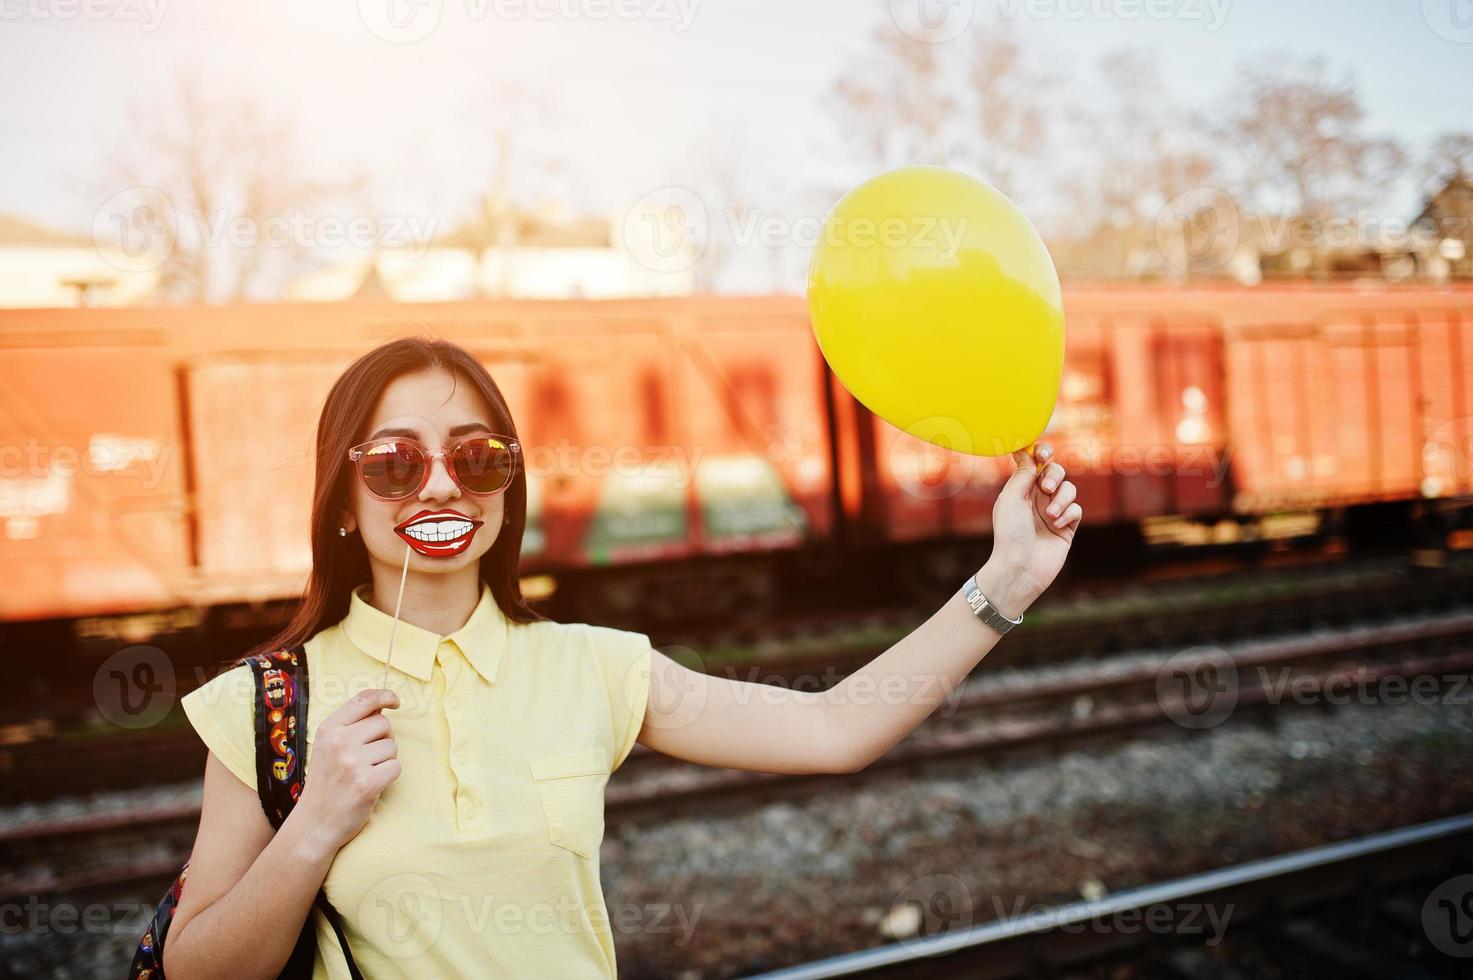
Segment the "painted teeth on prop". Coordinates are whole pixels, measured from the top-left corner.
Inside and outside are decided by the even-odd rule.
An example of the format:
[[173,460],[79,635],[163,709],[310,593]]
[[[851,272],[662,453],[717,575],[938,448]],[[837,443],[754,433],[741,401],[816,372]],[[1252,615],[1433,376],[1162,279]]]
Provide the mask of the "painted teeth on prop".
[[413,525],[405,530],[418,540],[428,542],[441,542],[455,539],[467,533],[472,527],[471,521],[460,519],[447,519],[438,521],[428,521]]

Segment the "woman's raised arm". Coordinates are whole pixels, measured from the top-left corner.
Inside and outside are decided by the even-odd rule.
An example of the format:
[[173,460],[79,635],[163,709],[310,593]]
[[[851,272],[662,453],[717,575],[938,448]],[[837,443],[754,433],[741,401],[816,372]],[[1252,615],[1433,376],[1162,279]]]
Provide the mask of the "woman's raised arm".
[[[934,711],[1002,637],[976,618],[959,590],[921,626],[827,691],[818,693],[714,677],[688,669],[655,650],[651,671],[649,700],[639,741],[658,752],[706,765],[779,773],[856,772],[889,750]],[[977,574],[978,587],[1004,615],[1015,619],[1049,586],[1060,571],[1083,515],[1062,465],[1048,461],[1052,449],[1041,443],[1032,457],[1021,451],[1012,455],[1019,467],[1001,490],[993,508],[994,544],[992,556]]]

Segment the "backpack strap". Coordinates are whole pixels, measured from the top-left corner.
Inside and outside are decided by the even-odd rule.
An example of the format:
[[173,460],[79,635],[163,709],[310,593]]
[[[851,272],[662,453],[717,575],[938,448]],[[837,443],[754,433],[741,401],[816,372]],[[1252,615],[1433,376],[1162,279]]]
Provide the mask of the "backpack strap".
[[[273,829],[279,830],[300,797],[305,771],[309,689],[307,659],[303,645],[248,658],[256,681],[254,703],[256,780],[259,800]],[[308,921],[281,976],[310,977],[316,948],[315,929]],[[330,924],[338,940],[352,980],[363,980],[350,951],[339,915],[321,889],[313,902]]]
[[305,763],[308,693],[308,674],[304,647],[299,646],[289,650],[279,650],[249,658],[255,680],[255,754],[258,797],[273,829],[279,829],[300,796]]

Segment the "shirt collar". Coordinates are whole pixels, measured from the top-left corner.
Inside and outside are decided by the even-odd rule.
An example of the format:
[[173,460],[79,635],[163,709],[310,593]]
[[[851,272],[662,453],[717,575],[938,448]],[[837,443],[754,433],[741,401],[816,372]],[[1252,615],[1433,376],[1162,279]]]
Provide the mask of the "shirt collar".
[[[423,681],[428,680],[442,642],[449,641],[488,683],[494,683],[500,661],[507,642],[506,621],[488,585],[483,582],[480,600],[466,623],[453,633],[442,636],[400,619],[394,637],[392,668],[411,675]],[[371,589],[371,582],[352,589],[349,612],[341,624],[350,642],[370,656],[383,663],[388,652],[390,632],[394,624],[393,617],[372,605],[361,595]]]

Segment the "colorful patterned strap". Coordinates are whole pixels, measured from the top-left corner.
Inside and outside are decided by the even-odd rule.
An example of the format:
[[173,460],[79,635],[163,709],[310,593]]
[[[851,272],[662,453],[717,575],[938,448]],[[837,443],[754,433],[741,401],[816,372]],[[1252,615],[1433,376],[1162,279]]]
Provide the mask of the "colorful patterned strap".
[[[248,658],[254,677],[255,752],[258,795],[272,828],[279,830],[300,796],[305,764],[308,680],[305,650],[300,645],[290,650],[281,650]],[[130,965],[129,980],[164,980],[163,947],[189,870],[187,861],[158,904]],[[285,980],[307,980],[312,976],[317,949],[315,926],[309,921],[305,922],[290,956],[279,976]],[[352,980],[363,980],[353,959],[340,918],[321,889],[313,903],[333,927]]]
[[272,828],[279,829],[300,796],[305,756],[308,692],[308,674],[304,647],[300,645],[290,650],[279,650],[248,658],[255,680],[255,754],[258,796]]
[[[309,684],[306,651],[300,644],[289,650],[280,650],[248,658],[256,680],[254,707],[258,796],[270,824],[279,830],[301,795],[305,765]],[[313,903],[333,928],[352,980],[363,980],[349,949],[340,917],[321,889]],[[312,924],[308,922],[282,976],[294,975],[304,959],[308,976],[315,951]]]

